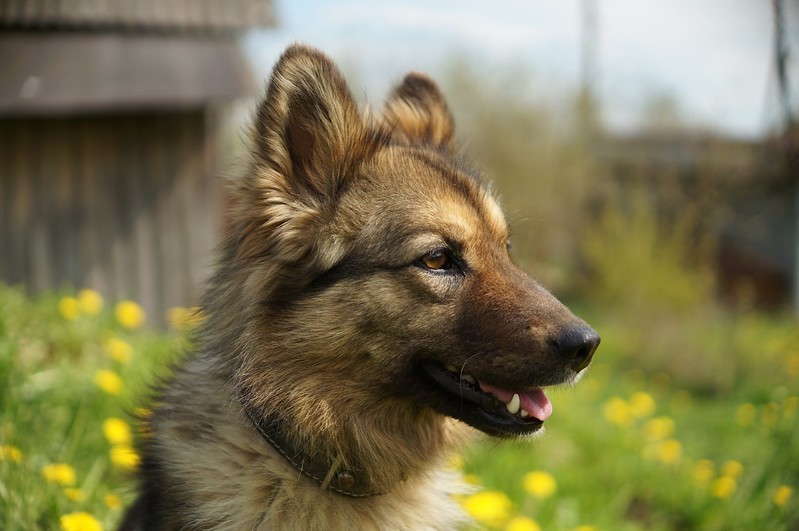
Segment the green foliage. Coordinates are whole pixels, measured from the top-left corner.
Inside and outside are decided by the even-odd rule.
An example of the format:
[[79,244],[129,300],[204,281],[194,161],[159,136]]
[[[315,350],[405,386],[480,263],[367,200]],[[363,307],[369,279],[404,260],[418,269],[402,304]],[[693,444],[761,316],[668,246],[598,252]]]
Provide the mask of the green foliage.
[[[751,372],[722,397],[686,391],[684,382],[669,373],[622,369],[630,343],[611,315],[602,311],[592,320],[604,337],[595,366],[575,389],[549,390],[555,409],[545,435],[534,441],[500,443],[482,438],[470,447],[457,465],[478,483],[482,496],[464,498],[464,505],[481,514],[489,528],[503,529],[512,524],[529,530],[534,521],[544,529],[636,530],[643,529],[795,529],[799,522],[799,372],[799,335],[795,323],[750,315],[737,318],[729,331],[739,348],[725,354],[732,364],[738,356],[757,358],[763,369]],[[114,497],[126,504],[132,500],[132,482],[124,464],[109,455],[118,445],[104,431],[105,420],[115,417],[134,425],[129,415],[146,399],[146,382],[151,382],[185,346],[181,333],[125,329],[110,310],[92,314],[65,311],[62,302],[74,298],[49,296],[31,302],[18,290],[0,287],[0,402],[4,412],[0,428],[0,526],[4,529],[57,529],[60,516],[86,511],[110,530],[123,514]],[[64,485],[44,477],[45,466],[62,463],[75,470],[75,483]],[[102,369],[119,375],[123,384],[116,395],[98,387],[98,374]],[[713,349],[715,331],[697,327],[694,340]],[[120,352],[120,341],[132,348],[129,360]]]
[[[60,516],[77,511],[91,512],[108,529],[112,529],[122,513],[119,504],[131,501],[130,479],[127,469],[136,460],[112,458],[112,451],[129,449],[131,443],[113,445],[104,434],[104,422],[110,418],[117,418],[133,425],[132,415],[147,396],[147,386],[158,373],[162,373],[177,349],[178,336],[123,328],[110,312],[93,307],[83,308],[76,298],[47,296],[31,303],[20,290],[0,286],[0,405],[3,411],[0,426],[0,528],[7,530],[57,529]],[[44,476],[49,465],[64,465],[48,481]],[[71,310],[60,305],[65,300],[78,304]],[[131,355],[125,359],[119,345],[126,345]],[[69,478],[69,470],[74,470],[74,481]]]
[[655,315],[681,313],[699,308],[704,309],[714,296],[714,280],[709,264],[710,249],[707,242],[696,243],[695,236],[697,229],[696,218],[690,210],[669,226],[657,219],[652,203],[640,192],[626,205],[613,204],[606,206],[595,224],[587,229],[582,244],[584,255],[592,273],[585,287],[587,293],[602,304],[613,304],[616,309],[638,315],[642,312]]
[[534,94],[535,79],[523,68],[505,68],[479,75],[463,63],[456,63],[445,83],[445,90],[457,121],[457,136],[466,142],[464,151],[470,160],[476,161],[483,167],[487,180],[495,186],[504,209],[508,215],[515,258],[546,285],[556,291],[562,291],[576,273],[577,257],[576,237],[590,220],[586,206],[593,189],[591,185],[596,180],[595,167],[576,134],[569,93],[565,90],[559,99]]

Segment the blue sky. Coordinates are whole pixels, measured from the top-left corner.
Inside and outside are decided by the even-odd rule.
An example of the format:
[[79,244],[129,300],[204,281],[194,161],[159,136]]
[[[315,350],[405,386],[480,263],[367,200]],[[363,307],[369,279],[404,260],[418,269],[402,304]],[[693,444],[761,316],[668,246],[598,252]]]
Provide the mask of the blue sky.
[[[439,78],[454,54],[467,58],[478,70],[490,73],[493,68],[525,68],[532,72],[536,90],[543,94],[556,94],[576,85],[580,78],[580,24],[581,0],[504,0],[484,1],[408,0],[390,2],[299,0],[275,0],[279,27],[253,33],[245,38],[245,47],[259,77],[266,77],[280,52],[291,42],[303,41],[326,51],[358,85],[353,90],[377,103],[407,70],[423,70]],[[669,95],[676,99],[684,119],[691,124],[741,137],[756,137],[768,131],[779,118],[776,78],[772,64],[773,20],[769,0],[595,0],[598,14],[597,85],[604,121],[615,130],[635,129],[645,103],[655,95]],[[794,107],[799,104],[799,3],[786,0],[788,30],[792,54],[789,61]]]

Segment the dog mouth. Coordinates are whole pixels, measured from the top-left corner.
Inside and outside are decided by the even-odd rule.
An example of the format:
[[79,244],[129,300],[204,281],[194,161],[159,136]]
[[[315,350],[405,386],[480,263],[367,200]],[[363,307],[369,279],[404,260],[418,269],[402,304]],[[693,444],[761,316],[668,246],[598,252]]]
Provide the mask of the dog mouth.
[[484,382],[452,366],[446,367],[433,363],[423,363],[422,369],[432,387],[437,391],[438,397],[435,408],[442,413],[462,421],[490,435],[501,437],[520,436],[536,432],[542,427],[543,423],[552,413],[552,405],[543,390],[539,387],[515,390],[507,389]]

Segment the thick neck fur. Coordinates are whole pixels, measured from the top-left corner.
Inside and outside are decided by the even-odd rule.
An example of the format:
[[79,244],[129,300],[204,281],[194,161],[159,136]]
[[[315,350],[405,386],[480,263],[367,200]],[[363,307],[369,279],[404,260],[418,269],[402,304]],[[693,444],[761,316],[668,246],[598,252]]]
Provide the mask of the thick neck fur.
[[[294,446],[315,459],[330,460],[341,458],[346,466],[364,471],[373,489],[382,492],[389,492],[400,483],[435,467],[464,435],[454,428],[454,423],[429,409],[400,398],[386,398],[386,391],[377,384],[364,382],[351,376],[362,371],[364,360],[345,345],[337,345],[322,334],[315,339],[312,325],[306,329],[292,329],[292,320],[281,319],[267,310],[269,302],[230,290],[229,282],[240,286],[248,283],[230,279],[237,275],[253,275],[251,268],[235,266],[230,259],[236,251],[229,247],[206,298],[206,322],[200,336],[200,353],[225,372],[232,384],[230,392],[254,413],[269,417],[277,415],[288,430],[284,435]],[[271,272],[276,283],[282,275],[280,269],[265,267],[259,273]],[[232,321],[225,316],[238,315],[239,319]]]

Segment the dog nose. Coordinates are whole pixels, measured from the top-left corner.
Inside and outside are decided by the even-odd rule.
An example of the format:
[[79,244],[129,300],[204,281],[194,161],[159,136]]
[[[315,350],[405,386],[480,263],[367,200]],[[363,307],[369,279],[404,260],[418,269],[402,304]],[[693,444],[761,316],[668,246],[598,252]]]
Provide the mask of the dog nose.
[[579,372],[589,365],[594,354],[600,342],[600,336],[591,328],[585,325],[570,328],[561,334],[561,336],[555,341],[559,356],[568,362],[575,371]]

